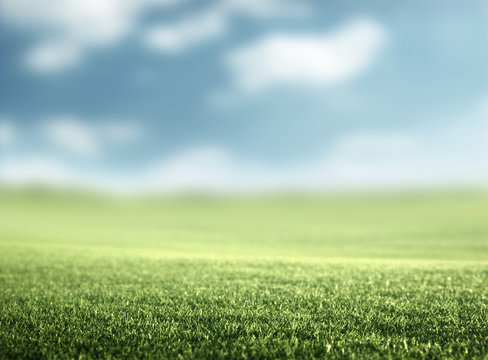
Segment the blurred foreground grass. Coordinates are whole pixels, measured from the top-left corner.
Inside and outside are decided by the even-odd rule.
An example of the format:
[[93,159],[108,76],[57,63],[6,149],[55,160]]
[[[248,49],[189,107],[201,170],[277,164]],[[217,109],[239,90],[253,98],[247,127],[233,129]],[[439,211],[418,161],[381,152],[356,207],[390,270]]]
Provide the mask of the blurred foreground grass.
[[109,357],[172,358],[487,358],[488,348],[488,195],[477,193],[316,197],[220,198],[173,198],[132,201],[81,195],[3,192],[0,198],[0,358],[105,358]]

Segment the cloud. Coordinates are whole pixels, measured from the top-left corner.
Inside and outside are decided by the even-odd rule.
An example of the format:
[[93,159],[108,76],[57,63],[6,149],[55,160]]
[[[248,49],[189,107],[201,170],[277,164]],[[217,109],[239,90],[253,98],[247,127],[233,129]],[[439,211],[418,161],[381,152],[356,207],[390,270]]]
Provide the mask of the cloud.
[[62,118],[52,120],[43,126],[44,132],[50,141],[61,148],[75,154],[88,157],[92,157],[98,155],[100,151],[100,146],[95,133],[90,127],[73,118]]
[[9,119],[6,119],[0,118],[0,147],[7,146],[13,143],[13,142],[15,138],[15,130],[13,125],[11,124]]
[[148,29],[143,36],[143,42],[148,49],[164,53],[180,54],[193,49],[202,44],[222,37],[228,32],[231,27],[231,18],[239,16],[258,18],[291,16],[295,17],[310,14],[310,9],[302,3],[297,1],[281,0],[225,0],[218,1],[202,11],[187,15],[176,21],[155,26]]
[[310,187],[353,188],[368,188],[407,187],[422,184],[428,184],[433,181],[442,181],[441,173],[446,170],[436,162],[435,155],[431,150],[425,140],[412,134],[388,132],[363,132],[348,135],[339,140],[323,160],[321,166],[312,166],[310,173],[316,173],[319,182]]
[[116,175],[103,176],[94,172],[82,171],[73,164],[55,155],[46,153],[45,154],[27,155],[11,157],[7,157],[3,159],[0,167],[0,186],[15,187],[23,187],[40,186],[44,188],[51,188],[55,190],[62,189],[83,189],[111,194],[121,194],[134,192],[134,188],[120,183]]
[[299,191],[322,191],[338,189],[347,189],[399,187],[406,187],[445,181],[450,169],[438,164],[433,154],[425,154],[426,149],[423,143],[413,135],[400,133],[371,132],[351,134],[339,140],[331,151],[311,162],[279,167],[271,164],[248,162],[234,156],[225,148],[214,146],[195,147],[150,166],[144,177],[149,180],[145,188],[165,192],[206,191],[213,192],[284,191],[288,190]]
[[160,189],[177,191],[178,190],[214,190],[221,189],[229,186],[232,181],[233,173],[233,162],[229,154],[225,149],[214,146],[199,146],[175,155],[150,166],[146,175],[151,183],[150,187]]
[[4,185],[13,185],[17,186],[34,185],[44,185],[57,187],[74,185],[75,177],[65,164],[50,156],[36,155],[37,156],[14,158],[16,159],[8,158],[3,160],[0,169],[0,183]]
[[313,12],[310,6],[301,1],[289,0],[228,0],[224,1],[221,1],[217,6],[227,13],[239,16],[262,17],[264,18],[269,17],[290,17],[294,18],[301,17],[312,16]]
[[357,20],[332,33],[322,34],[285,34],[279,33],[266,35],[255,42],[233,50],[228,55],[225,60],[233,76],[234,82],[237,88],[245,92],[261,92],[277,86],[288,85],[304,85],[321,86],[337,84],[351,79],[368,69],[372,64],[388,37],[386,30],[379,24],[370,20]]
[[409,155],[416,152],[419,146],[419,140],[412,135],[403,133],[385,132],[363,132],[350,135],[340,140],[337,144],[334,150],[335,156],[359,159],[364,159],[393,158],[398,159],[405,155]]
[[42,125],[42,131],[52,144],[70,153],[87,158],[99,156],[106,147],[110,145],[117,145],[131,143],[139,140],[142,136],[142,129],[134,124],[126,123],[109,122],[92,124],[74,117],[70,117],[64,116],[50,119]]
[[[26,68],[37,74],[50,74],[71,69],[83,63],[89,52],[96,48],[109,46],[116,43],[134,31],[143,13],[154,7],[166,7],[185,0],[51,0],[1,0],[0,5],[0,18],[13,28],[28,29],[36,32],[41,40],[26,52],[23,62]],[[164,24],[148,29],[145,33],[143,42],[150,49],[166,52],[182,52],[202,43],[224,35],[229,25],[229,18],[236,15],[253,16],[275,16],[279,14],[298,15],[304,12],[305,7],[294,1],[276,0],[222,0],[214,3],[202,12],[192,14],[174,23]]]
[[279,167],[271,164],[251,162],[235,156],[227,148],[215,145],[196,146],[148,164],[137,172],[121,174],[110,173],[110,168],[102,174],[95,171],[78,170],[57,156],[8,159],[1,165],[0,182],[9,185],[26,185],[39,184],[47,186],[85,188],[110,193],[131,194],[203,192],[216,193],[239,193],[296,191],[300,192],[405,189],[412,189],[433,186],[445,186],[472,185],[488,179],[488,163],[480,164],[476,159],[469,162],[451,158],[448,149],[438,149],[438,144],[431,144],[425,138],[403,133],[370,132],[350,134],[341,139],[332,150],[312,162]]
[[144,136],[144,132],[142,128],[134,123],[126,122],[108,122],[98,126],[98,131],[102,137],[106,139],[109,142],[115,144],[128,144],[138,142]]
[[[488,161],[486,139],[488,132],[488,119],[484,103],[480,104],[466,116],[455,116],[460,120],[429,129],[420,128],[403,131],[372,130],[348,133],[329,146],[329,150],[306,162],[284,165],[248,160],[217,144],[194,146],[149,162],[134,172],[112,173],[109,162],[101,174],[99,169],[77,168],[58,152],[47,156],[16,157],[18,154],[7,154],[1,165],[0,181],[14,185],[38,183],[55,186],[68,186],[82,187],[111,193],[196,192],[226,193],[237,192],[276,192],[290,190],[302,192],[401,189],[410,189],[430,187],[469,186],[482,184],[488,180]],[[135,124],[121,122],[90,124],[74,119],[65,118],[58,122],[57,137],[65,139],[64,147],[78,143],[71,150],[90,155],[94,148],[101,154],[109,143],[137,141],[141,135],[134,135]]]
[[30,69],[37,72],[50,73],[66,69],[77,65],[81,63],[83,56],[83,51],[78,45],[64,41],[65,42],[47,42],[39,44],[29,50],[25,56],[24,61],[25,65]]
[[115,43],[132,31],[143,11],[155,6],[166,6],[178,0],[74,0],[67,1],[61,0],[1,0],[0,5],[0,17],[9,25],[23,29],[31,29],[41,35],[41,41],[27,52],[25,63],[29,69],[40,73],[64,70],[81,63],[87,52],[96,47],[109,45]]
[[280,167],[275,164],[250,162],[235,156],[228,149],[214,145],[196,147],[157,162],[141,173],[140,181],[147,185],[143,188],[148,191],[173,192],[197,191],[222,193],[229,192],[253,192],[300,191],[298,192],[402,189],[409,189],[429,187],[469,185],[478,184],[488,179],[488,158],[479,152],[480,148],[476,146],[459,155],[460,149],[465,149],[473,137],[471,131],[465,134],[454,143],[445,143],[443,138],[450,131],[435,129],[433,134],[410,132],[373,131],[351,133],[339,139],[331,149],[312,161]]
[[224,16],[219,12],[209,12],[191,16],[172,24],[159,25],[149,29],[144,36],[144,43],[150,49],[162,52],[179,53],[195,47],[201,43],[223,36],[226,33],[228,25]]

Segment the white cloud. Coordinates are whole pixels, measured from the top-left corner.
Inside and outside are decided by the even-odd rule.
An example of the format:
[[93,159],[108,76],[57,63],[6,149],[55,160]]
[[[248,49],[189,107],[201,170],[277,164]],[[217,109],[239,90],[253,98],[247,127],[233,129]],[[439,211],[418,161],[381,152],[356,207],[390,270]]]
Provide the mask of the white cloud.
[[84,171],[77,169],[75,165],[54,155],[45,153],[47,154],[42,154],[7,157],[3,159],[0,168],[0,186],[15,187],[20,187],[41,186],[45,188],[51,188],[55,190],[62,189],[84,189],[112,194],[118,193],[119,194],[134,192],[134,188],[123,182],[115,176],[102,176],[96,172]]
[[117,145],[131,143],[139,140],[142,136],[142,129],[138,126],[134,124],[126,122],[119,123],[115,122],[96,123],[92,124],[74,117],[65,117],[51,118],[42,125],[42,130],[51,143],[62,149],[74,154],[85,157],[92,157],[99,156],[106,147],[114,144]]
[[291,0],[226,0],[217,5],[217,6],[223,9],[221,10],[235,15],[257,17],[293,17],[293,18],[313,15],[312,9],[302,2]]
[[173,23],[167,23],[153,27],[147,30],[143,39],[144,44],[151,50],[168,53],[181,53],[195,48],[199,45],[206,42],[217,39],[223,36],[229,31],[231,18],[238,16],[254,17],[301,16],[310,14],[310,10],[304,4],[297,1],[281,0],[222,0],[215,3],[206,9],[202,11],[188,15]]
[[405,155],[409,155],[416,152],[419,146],[419,140],[412,135],[401,133],[393,133],[385,132],[381,133],[375,132],[362,132],[364,133],[353,134],[341,139],[334,150],[335,156],[361,159],[368,158],[393,158],[398,159]]
[[232,72],[236,86],[241,90],[248,92],[260,92],[279,85],[331,85],[349,80],[365,71],[375,59],[378,52],[386,42],[388,36],[384,28],[375,22],[368,20],[357,20],[332,33],[315,35],[305,34],[270,34],[249,45],[232,50],[226,58],[226,62]]
[[94,47],[112,44],[118,41],[133,30],[139,17],[143,11],[152,6],[164,6],[179,0],[72,0],[68,1],[60,0],[1,0],[0,5],[0,17],[6,20],[6,24],[24,28],[31,28],[41,33],[42,37],[41,43],[36,45],[27,53],[25,64],[31,69],[38,72],[48,72],[67,69],[71,66],[78,65],[88,51]]
[[428,147],[427,143],[411,134],[382,132],[367,132],[348,135],[338,141],[336,145],[323,160],[321,167],[312,168],[310,172],[317,172],[319,181],[315,186],[338,188],[374,188],[415,186],[422,183],[427,184],[433,181],[442,181],[441,173],[445,171],[444,167],[436,163],[435,156]]
[[[151,8],[168,6],[186,0],[13,0],[1,0],[0,5],[0,17],[6,24],[17,28],[35,30],[42,40],[27,51],[22,63],[30,70],[38,74],[51,73],[67,70],[83,63],[88,53],[95,48],[115,44],[134,30],[142,13]],[[305,7],[297,2],[281,0],[223,0],[217,2],[201,13],[195,13],[175,23],[157,26],[148,30],[144,37],[144,43],[151,49],[172,52],[184,51],[200,43],[222,36],[229,25],[229,18],[235,15],[254,16],[299,15],[305,13]]]
[[101,133],[102,137],[106,138],[108,142],[119,144],[127,144],[136,142],[142,139],[144,132],[142,128],[134,123],[124,122],[110,122],[99,125],[98,131]]
[[52,42],[40,43],[28,51],[24,59],[25,64],[28,68],[37,72],[49,73],[58,71],[75,66],[81,63],[83,55],[81,48],[77,45],[65,42]]
[[281,191],[285,190],[308,191],[320,191],[336,189],[348,189],[386,187],[406,187],[445,181],[450,179],[444,177],[449,169],[436,163],[436,158],[423,153],[425,149],[419,140],[409,134],[383,133],[359,133],[348,136],[340,140],[332,150],[314,162],[278,167],[262,163],[249,163],[235,157],[224,148],[215,146],[197,147],[181,153],[150,166],[144,176],[147,190],[170,192],[177,191],[243,192],[252,191]]
[[12,159],[4,159],[0,168],[0,180],[2,184],[7,185],[25,186],[26,185],[37,185],[62,186],[73,185],[75,178],[63,163],[52,157],[48,156],[42,156],[39,155],[31,157],[24,157]]
[[470,138],[462,139],[451,148],[440,142],[442,136],[420,136],[414,133],[376,132],[351,133],[340,139],[332,149],[315,161],[311,162],[279,167],[263,163],[249,163],[233,156],[227,149],[215,146],[197,147],[181,153],[150,166],[147,171],[142,173],[141,182],[146,183],[145,190],[169,192],[178,191],[242,192],[255,191],[259,192],[292,190],[306,192],[320,191],[364,189],[403,189],[420,188],[428,186],[441,186],[472,185],[488,179],[488,162],[480,163],[483,155],[474,153],[469,156],[470,161],[465,161],[466,154],[456,158],[451,155],[457,153]]
[[222,189],[231,185],[233,175],[233,163],[228,152],[224,149],[214,146],[201,146],[188,150],[150,166],[146,175],[151,184],[150,187],[156,189],[175,191],[182,190],[215,190]]
[[171,24],[160,25],[149,29],[145,35],[144,40],[147,47],[157,51],[177,53],[193,48],[199,44],[209,40],[217,38],[225,34],[228,25],[224,16],[218,12],[209,12],[204,14],[190,16],[178,22]]
[[0,118],[0,147],[11,145],[14,140],[15,136],[15,132],[14,127],[10,122],[9,120],[5,120],[2,118]]
[[90,157],[98,155],[100,151],[100,146],[96,135],[92,128],[73,118],[62,118],[51,120],[43,126],[46,135],[52,143],[62,148],[78,155]]
[[430,186],[441,186],[472,185],[488,179],[488,163],[480,163],[477,158],[466,162],[449,156],[458,149],[438,149],[438,144],[429,144],[433,140],[402,133],[367,132],[348,135],[340,140],[332,150],[314,162],[278,167],[269,164],[248,162],[234,156],[228,149],[214,145],[198,146],[180,152],[150,164],[144,169],[133,173],[117,174],[110,173],[110,169],[103,174],[87,171],[82,172],[55,157],[41,157],[10,159],[2,164],[0,179],[4,184],[23,185],[39,184],[57,187],[78,187],[113,193],[131,194],[144,193],[204,192],[219,193],[276,192],[290,190],[304,192],[385,189],[409,189]]
[[[488,176],[488,163],[486,137],[488,126],[486,110],[482,102],[466,116],[456,116],[457,122],[449,121],[438,127],[413,129],[409,132],[403,131],[373,131],[353,132],[337,140],[330,150],[311,162],[278,167],[274,164],[248,161],[233,154],[229,149],[216,145],[198,146],[186,149],[148,164],[136,172],[113,174],[109,166],[103,174],[96,171],[78,169],[56,154],[46,157],[40,156],[2,159],[0,181],[14,185],[38,183],[55,186],[75,186],[110,192],[127,193],[176,192],[192,191],[227,192],[258,192],[292,190],[309,192],[316,191],[371,189],[409,189],[413,188],[487,184]],[[137,133],[138,126],[134,123],[108,122],[89,125],[78,120],[63,118],[56,135],[66,140],[63,147],[78,143],[75,150],[90,154],[90,147],[95,147],[100,154],[109,143],[135,141],[141,137]],[[471,119],[467,124],[464,119]]]

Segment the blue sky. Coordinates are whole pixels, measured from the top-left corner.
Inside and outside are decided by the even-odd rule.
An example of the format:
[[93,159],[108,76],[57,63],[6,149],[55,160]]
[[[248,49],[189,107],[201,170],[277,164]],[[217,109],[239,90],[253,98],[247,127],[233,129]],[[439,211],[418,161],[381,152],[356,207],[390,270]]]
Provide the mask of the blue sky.
[[203,1],[179,0],[41,0],[0,0],[0,144],[1,148],[0,181],[13,184],[37,181],[57,185],[85,185],[122,190],[199,188],[212,189],[258,189],[303,188],[307,189],[408,187],[485,183],[488,173],[488,4],[484,1],[430,1],[392,2],[255,0]]

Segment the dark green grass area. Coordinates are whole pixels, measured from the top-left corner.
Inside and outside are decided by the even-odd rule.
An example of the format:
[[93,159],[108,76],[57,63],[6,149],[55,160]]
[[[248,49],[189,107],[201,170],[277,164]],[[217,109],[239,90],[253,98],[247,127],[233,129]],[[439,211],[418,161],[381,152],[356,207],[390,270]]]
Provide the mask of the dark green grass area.
[[180,199],[130,202],[82,197],[29,196],[4,193],[0,208],[0,356],[5,359],[24,358],[227,358],[242,359],[265,358],[424,358],[431,359],[488,358],[488,198],[480,194],[354,198],[203,200]]

